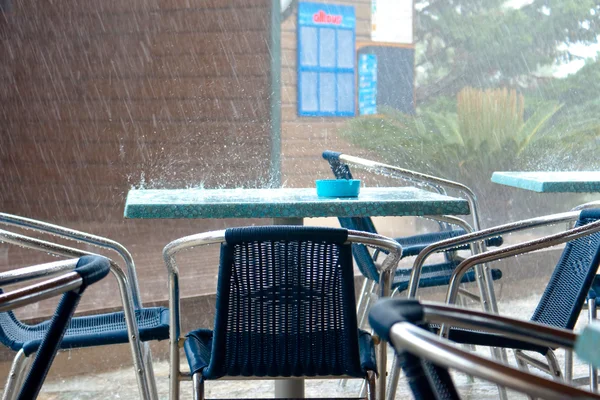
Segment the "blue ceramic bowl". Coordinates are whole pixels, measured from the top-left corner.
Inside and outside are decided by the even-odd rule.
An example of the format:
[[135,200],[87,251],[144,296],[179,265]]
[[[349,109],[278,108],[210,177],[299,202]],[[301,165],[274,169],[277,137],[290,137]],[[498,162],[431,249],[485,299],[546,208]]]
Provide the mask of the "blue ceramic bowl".
[[357,197],[359,194],[361,181],[357,179],[346,180],[342,179],[332,179],[330,180],[316,180],[316,185],[317,195],[321,197]]

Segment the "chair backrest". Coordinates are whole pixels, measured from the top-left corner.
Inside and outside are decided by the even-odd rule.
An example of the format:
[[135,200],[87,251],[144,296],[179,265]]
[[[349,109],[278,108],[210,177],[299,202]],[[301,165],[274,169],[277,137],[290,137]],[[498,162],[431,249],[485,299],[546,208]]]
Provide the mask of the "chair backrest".
[[360,365],[351,247],[346,243],[348,234],[346,229],[283,226],[279,227],[250,227],[227,229],[221,250],[211,362],[205,374],[213,377],[228,376],[311,376],[340,375],[363,376]]
[[432,324],[439,324],[445,321],[458,328],[471,329],[504,337],[539,344],[553,348],[559,347],[571,350],[577,341],[578,334],[568,331],[475,310],[434,303],[422,303],[414,299],[381,299],[373,306],[369,315],[370,324],[375,332],[394,347],[415,399],[445,399],[452,400],[460,398],[448,370],[452,369],[516,391],[532,397],[558,400],[566,398],[590,398],[600,399],[598,394],[581,390],[569,385],[520,370],[462,349],[457,344],[426,330]]
[[[592,283],[600,262],[600,233],[594,233],[567,243],[556,267],[537,307],[531,319],[544,324],[567,329],[573,329]],[[577,222],[576,226],[586,225],[600,219],[600,209],[588,209],[582,211]]]
[[[362,274],[368,279],[379,282],[379,274],[372,257],[367,247],[361,244],[353,244],[352,251],[359,269]],[[325,151],[322,156],[328,161],[334,175],[338,179],[354,179],[348,166],[339,160],[340,153],[331,151]],[[351,218],[338,218],[340,224],[343,228],[367,232],[377,234],[377,231],[370,217],[355,217]]]
[[131,291],[134,306],[137,310],[142,307],[138,282],[134,261],[129,251],[121,244],[113,240],[99,236],[38,220],[0,212],[0,224],[15,226],[26,229],[48,234],[54,237],[59,237],[71,240],[80,244],[85,243],[85,244],[115,252],[122,258],[127,267],[128,283],[129,290]]

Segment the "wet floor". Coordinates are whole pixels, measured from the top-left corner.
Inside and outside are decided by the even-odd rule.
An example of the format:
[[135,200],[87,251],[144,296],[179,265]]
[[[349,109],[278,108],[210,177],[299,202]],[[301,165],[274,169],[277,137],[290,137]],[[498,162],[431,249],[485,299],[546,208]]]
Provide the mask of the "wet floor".
[[[99,374],[91,374],[65,379],[50,378],[46,383],[40,398],[44,400],[103,399],[126,399],[137,398],[137,388],[134,375],[130,367]],[[228,381],[226,382],[209,382],[206,386],[206,397],[215,398],[273,397],[273,381]],[[319,381],[313,380],[306,383],[306,395],[312,397],[332,396],[347,397],[355,396],[360,388],[360,380],[350,381],[343,387],[337,381]],[[497,388],[491,384],[480,380],[470,381],[464,374],[454,373],[454,380],[462,396],[467,399],[493,399],[498,398]],[[507,301],[500,303],[500,313],[528,319],[539,298],[536,294],[535,296]],[[166,361],[159,361],[154,363],[160,399],[168,399],[168,365]],[[401,379],[396,398],[401,399],[411,398],[409,390],[404,379]],[[587,365],[575,360],[574,376],[582,376],[587,374]],[[182,399],[191,399],[191,383],[184,382],[181,389]],[[487,348],[477,348],[477,352],[484,356],[490,356]],[[527,398],[517,393],[509,392],[509,399]],[[564,369],[564,353],[558,350],[557,356]],[[586,322],[583,312],[578,328]],[[514,365],[514,356],[509,352],[510,363]]]

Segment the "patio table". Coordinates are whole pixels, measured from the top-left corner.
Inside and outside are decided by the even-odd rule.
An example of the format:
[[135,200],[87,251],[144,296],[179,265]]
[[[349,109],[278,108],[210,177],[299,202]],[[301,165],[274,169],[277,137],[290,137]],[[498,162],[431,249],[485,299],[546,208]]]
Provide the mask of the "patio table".
[[595,193],[600,192],[600,171],[585,171],[531,172],[503,172],[493,172],[491,180],[496,183],[541,193],[563,193],[580,192]]
[[[362,188],[358,197],[350,198],[327,198],[317,196],[315,188],[217,189],[138,189],[130,190],[127,197],[124,216],[128,218],[153,219],[185,218],[200,219],[251,218],[272,218],[275,224],[300,225],[306,217],[334,217],[464,215],[469,214],[470,210],[466,200],[443,195],[412,187],[373,187]],[[281,379],[275,381],[275,398],[304,398],[304,381],[300,379]],[[379,375],[378,384],[385,384],[385,373]]]

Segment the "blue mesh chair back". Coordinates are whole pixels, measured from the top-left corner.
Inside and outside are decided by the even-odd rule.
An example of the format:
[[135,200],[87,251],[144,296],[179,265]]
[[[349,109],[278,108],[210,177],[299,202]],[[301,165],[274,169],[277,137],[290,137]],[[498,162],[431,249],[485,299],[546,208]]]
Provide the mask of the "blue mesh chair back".
[[[353,244],[352,249],[359,271],[367,278],[379,282],[379,274],[372,257],[365,245],[359,244]],[[378,233],[370,217],[354,217],[352,218],[338,218],[340,224],[343,228],[373,233]],[[347,165],[339,161],[339,157],[340,153],[325,151],[324,156],[329,163],[334,175],[338,179],[353,179],[352,173]]]
[[347,230],[341,229],[282,226],[278,227],[252,227],[227,229],[221,249],[221,261],[218,279],[215,322],[210,363],[202,373],[205,378],[215,378],[223,376],[317,376],[336,375],[365,376],[359,352],[359,332],[357,328],[351,247],[347,243]]
[[[600,233],[594,233],[567,243],[559,261],[536,309],[531,319],[536,322],[567,329],[573,329],[595,276],[600,262]],[[581,226],[596,221],[600,218],[600,209],[590,209],[582,211],[576,226]]]
[[[415,256],[428,245],[435,242],[465,234],[464,229],[445,229],[443,231],[404,237],[394,239],[403,247],[402,257]],[[442,263],[424,267],[419,284],[420,287],[428,287],[445,285],[449,282],[453,269],[459,264],[445,253],[446,261]],[[379,282],[379,273],[373,258],[366,245],[354,244],[352,250],[358,269],[367,279]],[[332,151],[323,151],[323,158],[327,160],[335,177],[339,179],[353,179],[349,166],[338,159],[341,153]],[[338,218],[341,226],[348,229],[373,233],[377,233],[374,223],[370,217],[354,217],[350,218]],[[393,288],[402,291],[408,289],[410,271],[398,269],[392,285]],[[491,246],[502,246],[502,237],[488,239],[487,244]],[[476,277],[472,270],[463,276],[463,282],[474,282]],[[501,278],[501,271],[494,269],[491,276],[495,280]],[[467,249],[469,246],[461,246],[460,249]]]

